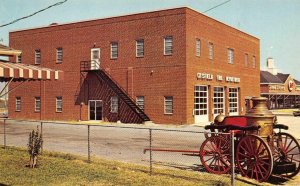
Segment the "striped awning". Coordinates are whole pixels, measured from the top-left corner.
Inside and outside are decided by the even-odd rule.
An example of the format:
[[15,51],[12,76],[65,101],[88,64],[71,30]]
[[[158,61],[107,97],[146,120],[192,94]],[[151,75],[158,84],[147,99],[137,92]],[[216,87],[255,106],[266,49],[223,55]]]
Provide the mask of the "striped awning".
[[7,46],[0,44],[0,56],[17,56],[21,54],[22,52],[20,50],[16,50]]
[[24,64],[20,63],[4,62],[0,62],[0,81],[2,82],[7,81],[12,78],[15,80],[57,80],[62,79],[63,71],[40,67],[39,66]]

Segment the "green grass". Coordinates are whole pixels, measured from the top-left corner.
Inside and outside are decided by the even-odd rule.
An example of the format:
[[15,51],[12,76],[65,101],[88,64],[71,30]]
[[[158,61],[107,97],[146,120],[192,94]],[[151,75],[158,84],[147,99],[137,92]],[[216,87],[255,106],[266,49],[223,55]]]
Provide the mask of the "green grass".
[[[99,159],[93,157],[93,163],[87,163],[83,157],[76,156],[68,154],[45,152],[43,155],[39,156],[37,168],[33,169],[28,168],[29,158],[26,149],[10,147],[5,149],[0,148],[0,184],[9,185],[106,185],[178,185],[230,185],[230,180],[228,176],[222,176],[194,171],[173,170],[159,169],[154,169],[154,175],[149,177],[149,168],[146,166],[136,165]],[[236,180],[235,185],[246,185],[248,184]]]

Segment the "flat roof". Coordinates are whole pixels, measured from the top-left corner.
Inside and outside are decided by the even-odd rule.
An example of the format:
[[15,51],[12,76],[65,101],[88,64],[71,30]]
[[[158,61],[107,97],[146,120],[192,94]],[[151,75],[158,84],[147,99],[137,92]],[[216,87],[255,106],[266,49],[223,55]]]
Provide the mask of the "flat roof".
[[149,18],[149,15],[153,14],[153,15],[164,12],[167,14],[159,15],[160,16],[174,15],[175,11],[180,11],[176,14],[181,13],[186,13],[186,10],[196,13],[201,16],[203,16],[208,19],[212,20],[219,24],[223,25],[246,35],[256,39],[258,40],[260,39],[256,37],[240,30],[236,28],[210,17],[193,9],[189,7],[177,7],[175,8],[162,9],[158,10],[144,12],[140,12],[129,14],[120,15],[116,16],[99,18],[93,19],[76,21],[72,22],[62,23],[52,23],[48,25],[44,26],[28,28],[21,29],[10,31],[13,32],[19,32],[23,31],[39,29],[55,27],[69,25],[85,23],[92,22],[96,22],[108,20],[112,20],[112,22],[122,21],[119,19],[126,19],[126,21],[131,20],[132,20],[137,16],[141,16],[141,18]]

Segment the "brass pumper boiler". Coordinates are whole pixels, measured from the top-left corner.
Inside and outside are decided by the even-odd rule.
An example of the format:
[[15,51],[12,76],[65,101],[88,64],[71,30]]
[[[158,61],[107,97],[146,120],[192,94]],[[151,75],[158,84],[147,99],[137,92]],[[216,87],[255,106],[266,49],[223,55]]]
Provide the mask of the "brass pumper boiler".
[[253,107],[246,113],[247,121],[247,125],[250,126],[254,125],[256,126],[260,126],[260,130],[259,130],[257,135],[264,139],[267,144],[269,144],[270,148],[273,149],[273,135],[274,137],[273,131],[273,127],[275,119],[275,117],[269,109],[268,111],[267,102],[267,98],[261,97],[254,97],[250,100],[252,100]]

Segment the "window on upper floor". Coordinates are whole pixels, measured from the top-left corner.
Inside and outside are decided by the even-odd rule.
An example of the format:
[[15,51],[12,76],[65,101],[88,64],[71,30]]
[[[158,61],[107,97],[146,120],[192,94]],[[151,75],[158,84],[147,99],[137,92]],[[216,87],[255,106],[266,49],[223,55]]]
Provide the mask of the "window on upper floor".
[[21,97],[16,97],[16,111],[21,111]]
[[136,40],[136,57],[144,57],[144,40],[142,39],[138,40]]
[[229,64],[233,64],[234,62],[234,50],[230,48],[228,48],[228,62]]
[[171,36],[166,36],[164,39],[164,55],[172,55],[173,53],[173,37]]
[[256,68],[256,57],[254,55],[252,58],[252,68]]
[[60,96],[56,97],[56,112],[62,112],[62,98],[63,97]]
[[214,56],[214,46],[212,42],[209,42],[208,48],[209,52],[209,59],[212,60],[213,60]]
[[35,50],[35,64],[40,64],[41,62],[41,53],[40,49],[36,49],[38,50]]
[[244,65],[246,67],[248,67],[248,54],[247,53],[245,54]]
[[196,41],[196,56],[199,57],[200,57],[201,53],[201,42],[199,38],[197,38]]
[[56,63],[62,63],[63,59],[63,48],[61,47],[57,48],[56,49]]
[[111,59],[117,59],[118,57],[118,42],[111,42]]

